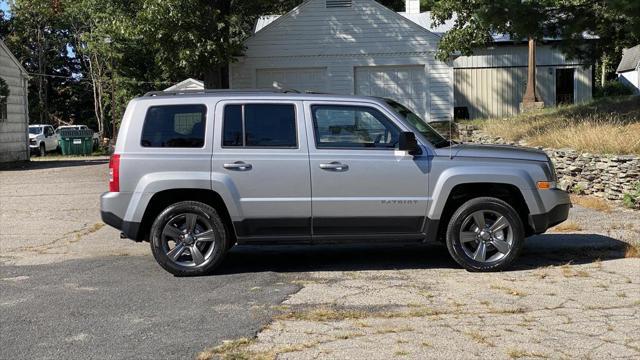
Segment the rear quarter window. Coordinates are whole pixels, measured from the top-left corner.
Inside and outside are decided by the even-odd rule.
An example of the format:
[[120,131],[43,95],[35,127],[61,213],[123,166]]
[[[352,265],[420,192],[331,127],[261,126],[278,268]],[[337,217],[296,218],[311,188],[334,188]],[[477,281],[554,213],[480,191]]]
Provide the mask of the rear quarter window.
[[166,105],[162,106],[153,106],[148,109],[145,118],[142,131],[141,142],[141,147],[149,147],[160,148],[164,147],[175,148],[202,148],[204,145],[206,117],[206,106],[202,105]]

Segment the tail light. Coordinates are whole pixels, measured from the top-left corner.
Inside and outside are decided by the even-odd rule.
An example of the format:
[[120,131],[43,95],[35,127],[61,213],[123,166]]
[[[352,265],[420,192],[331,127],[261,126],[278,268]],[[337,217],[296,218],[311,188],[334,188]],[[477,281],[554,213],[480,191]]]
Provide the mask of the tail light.
[[119,192],[119,178],[120,158],[120,154],[113,154],[110,159],[109,166],[109,192]]

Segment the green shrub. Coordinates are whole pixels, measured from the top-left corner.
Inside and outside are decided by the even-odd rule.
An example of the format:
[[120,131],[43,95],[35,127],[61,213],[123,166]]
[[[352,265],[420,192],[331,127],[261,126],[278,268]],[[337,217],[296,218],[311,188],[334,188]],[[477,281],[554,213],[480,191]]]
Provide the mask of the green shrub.
[[633,95],[633,90],[629,87],[616,80],[611,80],[606,82],[604,86],[599,86],[595,88],[594,95],[595,98],[605,97],[612,96],[622,96]]
[[623,199],[623,205],[628,208],[634,209],[636,208],[640,208],[640,182],[637,182],[635,186],[635,190],[630,193],[628,193],[624,194]]

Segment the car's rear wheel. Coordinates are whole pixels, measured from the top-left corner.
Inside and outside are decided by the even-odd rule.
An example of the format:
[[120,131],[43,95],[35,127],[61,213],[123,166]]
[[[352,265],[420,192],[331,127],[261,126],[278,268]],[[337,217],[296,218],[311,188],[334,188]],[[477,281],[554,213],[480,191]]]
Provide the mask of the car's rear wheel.
[[205,275],[211,273],[222,261],[227,248],[227,235],[224,224],[215,209],[201,202],[185,201],[171,205],[158,215],[152,226],[150,236],[151,250],[157,262],[167,271],[177,276],[184,276]]
[[518,256],[524,244],[524,228],[521,220],[514,208],[502,200],[490,197],[480,197],[468,201],[461,205],[451,218],[447,227],[446,239],[448,250],[455,261],[469,271],[499,271],[508,267]]

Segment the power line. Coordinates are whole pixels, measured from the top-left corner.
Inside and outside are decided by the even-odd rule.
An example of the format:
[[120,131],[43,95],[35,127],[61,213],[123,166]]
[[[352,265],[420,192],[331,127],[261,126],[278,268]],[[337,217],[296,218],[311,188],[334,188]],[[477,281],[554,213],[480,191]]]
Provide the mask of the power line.
[[[91,80],[83,77],[78,78],[78,77],[58,75],[51,74],[33,73],[28,73],[29,76],[47,77],[54,78],[60,78],[72,80],[78,82],[92,82]],[[126,82],[134,84],[173,84],[176,82],[168,81],[142,81],[120,77],[119,77],[117,82]]]

